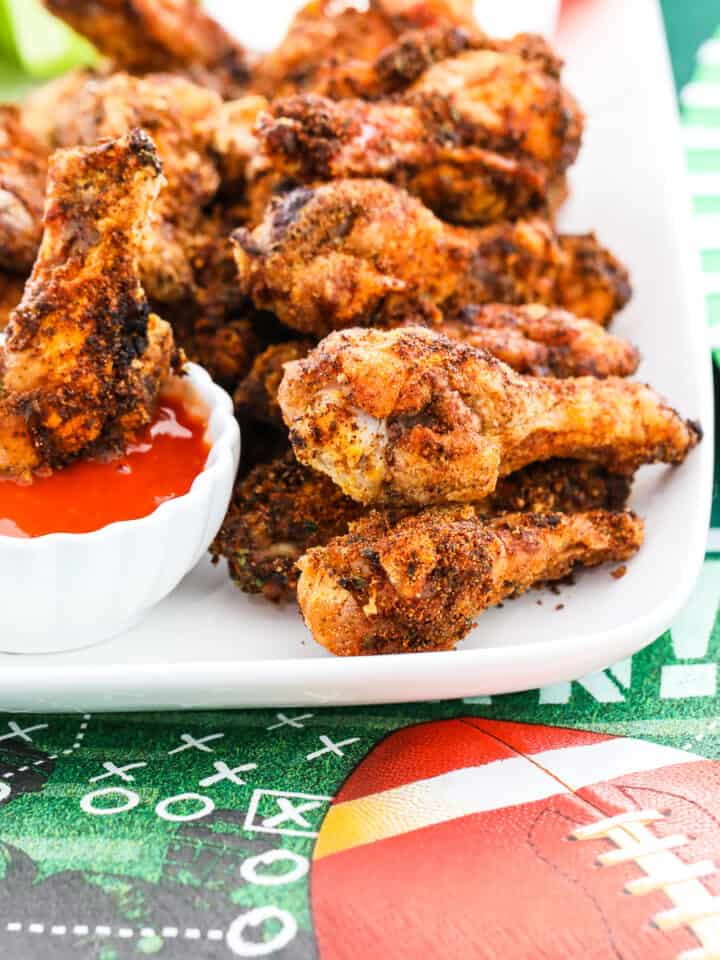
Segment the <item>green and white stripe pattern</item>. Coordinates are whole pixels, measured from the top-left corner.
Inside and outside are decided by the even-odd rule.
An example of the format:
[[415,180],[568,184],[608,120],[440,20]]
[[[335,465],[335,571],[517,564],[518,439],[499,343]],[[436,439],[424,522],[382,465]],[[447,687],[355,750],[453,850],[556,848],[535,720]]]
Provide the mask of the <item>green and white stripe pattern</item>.
[[692,80],[681,93],[683,132],[697,241],[700,252],[710,345],[715,350],[720,349],[720,27],[712,38],[707,40],[698,51],[696,69]]

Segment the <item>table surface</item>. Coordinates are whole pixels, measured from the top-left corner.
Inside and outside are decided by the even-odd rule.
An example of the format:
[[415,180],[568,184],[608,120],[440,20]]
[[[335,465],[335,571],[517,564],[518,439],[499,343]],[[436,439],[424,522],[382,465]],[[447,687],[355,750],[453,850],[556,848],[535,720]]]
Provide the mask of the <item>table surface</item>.
[[[268,956],[299,960],[314,957],[491,957],[571,956],[703,959],[719,954],[715,858],[720,864],[720,712],[716,663],[720,650],[720,553],[709,553],[692,602],[670,631],[630,660],[574,682],[511,696],[369,708],[132,715],[0,716],[0,955],[15,958],[198,958]],[[720,5],[663,0],[678,88],[692,79],[695,50],[720,21]]]

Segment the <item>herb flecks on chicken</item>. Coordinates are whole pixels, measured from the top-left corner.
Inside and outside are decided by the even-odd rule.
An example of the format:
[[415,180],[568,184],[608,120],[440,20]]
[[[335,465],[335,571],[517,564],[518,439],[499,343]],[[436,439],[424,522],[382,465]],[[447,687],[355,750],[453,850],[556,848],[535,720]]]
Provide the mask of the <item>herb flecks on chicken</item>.
[[393,524],[386,514],[374,512],[353,524],[349,533],[305,554],[299,564],[302,571],[297,590],[303,616],[316,641],[337,655],[378,654],[452,649],[470,630],[479,614],[508,597],[517,595],[538,582],[561,579],[575,568],[628,559],[639,549],[643,538],[643,524],[633,513],[613,513],[601,510],[575,514],[512,514],[488,520],[478,517],[471,506],[431,508]]
[[241,286],[259,308],[273,310],[287,326],[320,337],[335,329],[356,325],[392,325],[421,318],[434,322],[455,314],[468,304],[538,302],[562,307],[599,322],[607,322],[630,296],[626,271],[591,237],[586,238],[580,260],[574,239],[558,235],[547,221],[535,219],[500,223],[477,229],[454,227],[442,222],[416,198],[383,180],[336,180],[315,188],[298,188],[272,202],[263,221],[253,231],[243,227],[233,234]]
[[159,388],[168,375],[175,355],[170,325],[151,313],[140,281],[138,263],[146,223],[162,181],[161,167],[152,141],[143,132],[135,131],[120,139],[103,141],[92,147],[57,151],[50,160],[44,232],[40,250],[21,302],[11,316],[0,361],[2,377],[2,417],[0,421],[0,471],[21,476],[40,467],[59,467],[82,455],[112,452],[123,447],[128,438],[152,419]]
[[449,339],[421,326],[386,331],[355,329],[333,333],[304,359],[287,364],[278,397],[298,460],[328,474],[349,495],[360,502],[427,504],[479,500],[493,492],[499,478],[535,461],[564,457],[597,462],[614,471],[630,473],[642,464],[655,462],[680,463],[699,440],[699,428],[684,420],[647,386],[614,377],[602,381],[592,377],[560,379],[521,376],[486,352]]
[[[265,598],[277,602],[295,600],[299,575],[298,560],[310,547],[326,545],[333,537],[347,533],[351,522],[363,515],[365,509],[347,496],[323,474],[301,465],[289,451],[281,458],[259,465],[237,483],[228,514],[212,548],[213,557],[226,559],[231,577],[245,593],[262,593]],[[540,513],[560,511],[569,513],[594,509],[620,510],[625,507],[630,491],[630,478],[609,473],[598,465],[571,461],[556,460],[532,465],[501,480],[493,495],[473,507],[478,516],[520,511]],[[399,508],[391,513],[395,519],[419,511],[411,508]]]

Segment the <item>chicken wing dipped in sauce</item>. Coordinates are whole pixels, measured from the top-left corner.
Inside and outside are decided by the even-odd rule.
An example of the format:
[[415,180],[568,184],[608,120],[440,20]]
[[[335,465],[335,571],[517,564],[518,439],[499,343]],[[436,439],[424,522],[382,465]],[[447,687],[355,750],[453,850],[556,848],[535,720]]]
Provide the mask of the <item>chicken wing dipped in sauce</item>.
[[[237,484],[229,512],[211,550],[215,559],[226,558],[231,578],[246,593],[259,593],[275,603],[295,600],[299,571],[297,561],[309,548],[326,545],[333,538],[347,533],[351,523],[363,516],[366,509],[346,495],[325,475],[301,465],[289,451],[284,456],[257,466]],[[493,495],[472,507],[479,517],[518,511],[541,513],[556,511],[569,513],[597,509],[624,509],[630,490],[630,479],[612,474],[594,464],[557,460],[532,465],[501,480]],[[392,511],[393,519],[416,513],[417,509],[397,508]]]
[[640,548],[643,538],[643,522],[632,513],[614,513],[602,510],[573,514],[512,514],[488,520],[477,516],[472,506],[431,508],[395,523],[384,513],[375,512],[353,524],[348,534],[307,552],[298,563],[302,572],[297,589],[301,610],[314,639],[336,655],[344,656],[452,649],[471,629],[478,614],[506,598],[524,592],[537,582],[561,579],[578,566],[590,566],[628,559]]
[[679,417],[650,387],[614,377],[602,380],[591,377],[562,379],[523,377],[486,352],[451,340],[423,327],[409,327],[388,331],[355,329],[332,333],[307,358],[286,365],[278,397],[298,460],[328,474],[347,494],[359,502],[425,504],[480,500],[494,491],[499,478],[535,461],[561,457],[597,462],[614,471],[630,473],[645,462],[681,463],[700,438],[700,427]]
[[554,75],[516,53],[479,48],[433,65],[412,85],[392,101],[369,102],[358,99],[337,101],[313,95],[298,96],[273,102],[270,113],[261,117],[258,132],[262,151],[258,168],[299,184],[346,177],[384,177],[416,195],[446,221],[480,224],[550,211],[555,201],[563,195],[562,177],[577,155],[582,131],[582,113]]
[[102,54],[110,58],[116,68],[135,73],[167,71],[187,71],[201,82],[218,87],[228,97],[237,95],[244,90],[249,78],[249,70],[245,51],[224,29],[203,10],[203,0],[78,0],[43,0],[48,9],[90,40]]
[[249,294],[258,308],[274,311],[283,323],[299,331],[320,337],[335,329],[356,325],[390,326],[424,317],[434,323],[469,304],[542,302],[606,324],[631,294],[626,270],[590,235],[582,239],[557,234],[547,221],[537,219],[500,223],[477,229],[449,226],[405,191],[382,180],[348,179],[291,191],[274,202],[256,229],[239,228],[233,236],[242,292]]
[[95,146],[58,151],[50,159],[44,232],[40,250],[20,304],[11,316],[0,358],[2,391],[0,425],[0,472],[23,478],[41,468],[57,468],[82,455],[94,455],[122,449],[127,439],[152,420],[159,387],[168,376],[175,354],[171,326],[150,311],[139,277],[138,262],[145,226],[163,179],[154,143],[141,131],[134,131],[120,139],[103,141]]

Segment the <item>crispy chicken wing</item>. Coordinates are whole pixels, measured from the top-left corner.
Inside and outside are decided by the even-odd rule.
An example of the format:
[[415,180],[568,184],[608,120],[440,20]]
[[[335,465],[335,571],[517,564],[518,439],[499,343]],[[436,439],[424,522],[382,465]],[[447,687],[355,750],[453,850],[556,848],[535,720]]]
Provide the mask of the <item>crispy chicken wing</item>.
[[44,232],[40,251],[21,302],[11,316],[1,360],[3,413],[0,431],[0,471],[23,475],[41,466],[58,467],[80,455],[120,449],[127,437],[152,419],[159,386],[168,375],[174,352],[172,333],[168,324],[150,312],[139,278],[138,256],[143,230],[163,176],[152,140],[138,130],[118,140],[106,140],[93,147],[57,151],[50,161]]
[[299,562],[302,573],[297,588],[302,614],[316,641],[337,655],[377,654],[451,649],[470,631],[478,614],[506,598],[521,593],[537,582],[561,579],[577,565],[588,566],[630,558],[640,547],[643,537],[643,523],[631,513],[613,513],[601,510],[571,515],[556,513],[534,515],[520,513],[489,520],[479,518],[471,506],[431,508],[393,524],[386,514],[374,513],[354,523],[349,534],[307,552]]
[[288,364],[279,391],[279,401],[298,460],[330,475],[343,491],[358,501],[420,504],[480,500],[494,490],[499,478],[535,461],[563,457],[599,462],[617,472],[631,472],[644,462],[680,463],[699,440],[699,427],[682,419],[647,386],[613,377],[602,381],[589,376],[564,380],[523,377],[484,351],[452,341],[426,328],[410,327],[389,331],[354,329],[331,334],[307,358]]
[[[350,524],[363,514],[364,508],[345,495],[324,475],[301,465],[289,451],[283,457],[257,466],[237,484],[229,511],[211,551],[215,559],[227,558],[231,578],[247,593],[261,593],[269,600],[281,602],[295,599],[299,570],[296,562],[310,547],[326,545],[333,537],[347,533]],[[477,515],[494,515],[506,512],[575,512],[601,508],[615,510],[624,508],[629,495],[630,479],[611,474],[594,464],[558,460],[532,465],[500,481],[494,495],[473,507]],[[393,510],[392,516],[396,519],[417,511],[406,508]]]
[[117,67],[136,73],[186,70],[198,72],[199,77],[211,81],[214,75],[228,96],[236,95],[246,86],[249,76],[245,51],[219,24],[204,12],[201,0],[75,0],[43,0],[48,9],[94,43],[101,53],[111,58]]
[[101,138],[121,136],[136,127],[151,131],[162,163],[167,184],[153,209],[151,230],[147,231],[142,259],[143,280],[150,296],[160,303],[174,302],[194,293],[193,255],[197,236],[205,227],[204,209],[219,188],[219,176],[211,151],[211,132],[207,126],[208,117],[220,111],[221,102],[217,94],[179,77],[159,74],[140,78],[117,72],[106,78],[90,79],[75,96],[72,119],[56,129],[53,138],[55,145],[92,144]]
[[466,307],[453,319],[446,320],[433,328],[451,339],[461,341],[479,349],[485,349],[519,373],[536,376],[572,377],[591,376],[602,378],[610,376],[629,376],[636,372],[640,358],[637,349],[627,342],[610,334],[602,327],[590,320],[577,317],[567,311],[538,304],[519,305],[488,304]]
[[[454,320],[444,321],[433,327],[435,331],[479,349],[485,349],[520,373],[537,376],[571,377],[588,375],[603,378],[609,376],[629,376],[636,371],[639,361],[638,351],[630,344],[611,335],[594,322],[578,318],[568,312],[535,304],[520,306],[490,304],[466,307]],[[235,390],[236,409],[244,415],[277,426],[283,426],[282,415],[276,398],[285,363],[304,358],[315,344],[309,340],[294,340],[271,345],[256,356],[250,370]]]
[[315,88],[324,69],[335,63],[354,64],[361,70],[396,39],[396,31],[383,13],[373,9],[361,11],[348,4],[339,4],[333,0],[310,0],[295,16],[283,41],[275,49],[260,60],[253,72],[253,88],[265,96],[271,97]]
[[469,303],[525,303],[534,301],[557,305],[604,323],[626,302],[630,293],[626,270],[591,237],[583,238],[583,255],[579,257],[575,238],[559,237],[545,220],[504,222],[479,229],[452,227],[439,220],[421,202],[403,190],[381,180],[336,180],[315,188],[298,188],[275,201],[256,229],[239,228],[233,236],[241,286],[259,308],[272,310],[290,327],[320,337],[334,329],[355,325],[391,325],[420,318],[438,321],[442,313],[451,316]]
[[470,51],[431,66],[397,101],[372,103],[361,100],[335,101],[311,94],[276,101],[259,122],[258,133],[263,153],[259,168],[300,183],[346,177],[383,177],[419,196],[427,205],[446,220],[477,224],[549,210],[554,189],[577,154],[582,130],[582,113],[556,78],[545,72],[541,66],[516,54],[484,49]]
[[0,106],[0,267],[23,274],[28,272],[34,261],[40,240],[47,162],[47,151],[39,141],[23,127],[18,109],[14,106]]

